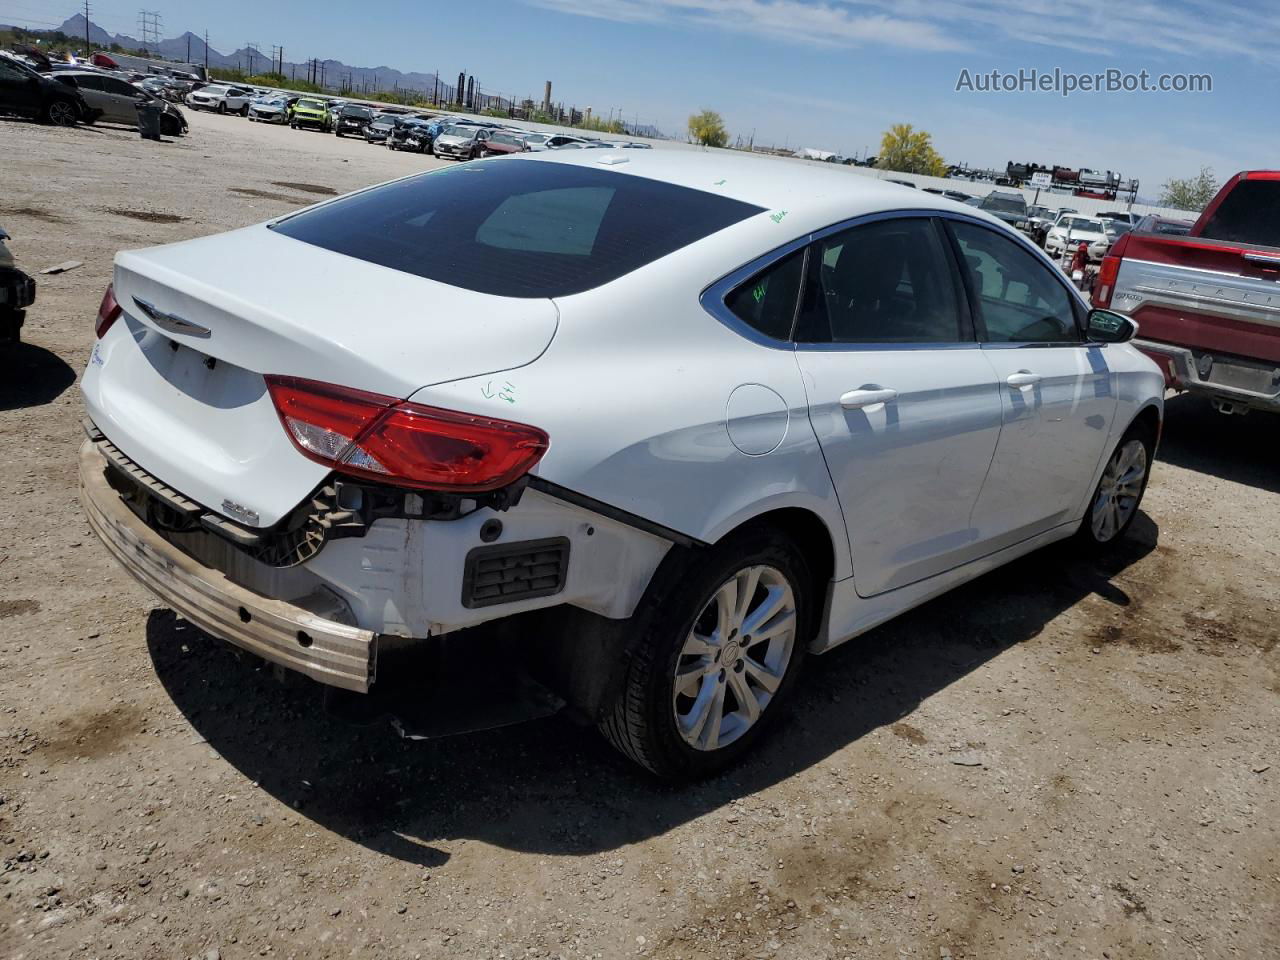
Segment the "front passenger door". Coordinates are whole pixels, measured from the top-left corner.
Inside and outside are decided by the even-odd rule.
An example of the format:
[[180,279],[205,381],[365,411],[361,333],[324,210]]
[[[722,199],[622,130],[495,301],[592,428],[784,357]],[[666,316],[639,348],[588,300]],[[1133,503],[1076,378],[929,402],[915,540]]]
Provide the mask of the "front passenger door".
[[796,326],[796,354],[808,395],[810,418],[845,516],[857,594],[867,597],[922,580],[980,556],[986,551],[969,521],[997,444],[1001,423],[1001,400],[994,373],[974,337],[963,290],[940,225],[926,215],[874,220],[822,237],[809,246],[807,279]]
[[1117,406],[1105,345],[1085,342],[1075,301],[1062,274],[1022,244],[995,228],[955,219],[948,222],[965,275],[984,353],[1000,383],[1003,426],[990,472],[973,516],[974,527],[998,549],[1079,518],[1092,487]]

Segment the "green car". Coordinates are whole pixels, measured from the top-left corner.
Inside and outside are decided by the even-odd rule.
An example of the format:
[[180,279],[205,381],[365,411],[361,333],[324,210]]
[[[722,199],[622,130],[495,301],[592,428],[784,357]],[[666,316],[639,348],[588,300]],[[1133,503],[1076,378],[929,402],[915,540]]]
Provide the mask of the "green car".
[[326,132],[329,128],[329,119],[326,104],[318,99],[300,98],[290,107],[289,122],[291,128],[310,127]]

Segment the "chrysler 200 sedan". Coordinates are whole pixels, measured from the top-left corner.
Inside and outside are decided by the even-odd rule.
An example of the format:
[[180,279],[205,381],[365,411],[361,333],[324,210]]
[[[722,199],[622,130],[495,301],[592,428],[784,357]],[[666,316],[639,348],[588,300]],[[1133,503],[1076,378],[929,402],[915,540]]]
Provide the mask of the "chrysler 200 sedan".
[[87,519],[118,561],[176,612],[212,634],[325,684],[363,693],[377,690],[379,648],[470,641],[464,629],[538,613],[564,628],[513,632],[512,656],[532,653],[546,683],[635,762],[666,778],[706,776],[750,751],[793,695],[801,662],[974,577],[1060,539],[1104,549],[1126,533],[1140,505],[1161,426],[1163,377],[1128,341],[1136,330],[1126,317],[1089,308],[1050,260],[995,217],[930,194],[780,161],[664,151],[580,151],[515,155],[409,177],[230,233],[118,254],[83,383],[88,436],[79,457]]

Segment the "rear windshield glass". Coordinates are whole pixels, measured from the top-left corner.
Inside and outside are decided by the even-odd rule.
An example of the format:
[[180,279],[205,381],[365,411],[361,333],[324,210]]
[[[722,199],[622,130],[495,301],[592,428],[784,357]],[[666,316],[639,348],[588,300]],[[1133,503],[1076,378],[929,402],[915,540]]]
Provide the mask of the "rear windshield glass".
[[1201,232],[1203,238],[1240,243],[1280,247],[1280,180],[1257,180],[1240,180],[1228,193]]
[[764,208],[690,188],[584,166],[507,158],[471,163],[381,186],[294,216],[272,225],[278,233],[348,256],[470,290],[507,297],[561,297],[597,287],[759,212]]

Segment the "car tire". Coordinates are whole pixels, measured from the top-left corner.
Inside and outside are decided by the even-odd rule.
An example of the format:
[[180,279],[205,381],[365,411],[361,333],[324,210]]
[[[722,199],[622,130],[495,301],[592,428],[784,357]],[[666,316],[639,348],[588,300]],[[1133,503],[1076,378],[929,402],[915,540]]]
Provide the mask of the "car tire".
[[44,108],[44,120],[52,125],[65,127],[74,126],[80,118],[79,111],[72,101],[61,99],[53,99]]
[[227,110],[225,102],[219,102],[216,109],[219,114],[226,114]]
[[241,117],[248,117],[248,108],[247,104],[241,107],[239,111],[238,111]]
[[339,130],[335,130],[335,135],[339,138],[343,138],[344,134]]
[[1132,424],[1111,453],[1075,536],[1077,544],[1090,551],[1105,550],[1123,538],[1136,518],[1149,480],[1156,438],[1148,423],[1143,421]]
[[[599,725],[604,736],[627,757],[665,780],[691,780],[713,775],[737,761],[754,746],[781,713],[798,677],[809,640],[815,601],[809,565],[790,537],[768,526],[741,532],[699,553],[672,555],[662,564],[632,619],[633,641],[618,697]],[[753,621],[769,635],[742,641]],[[748,589],[752,592],[744,605],[737,598]]]

